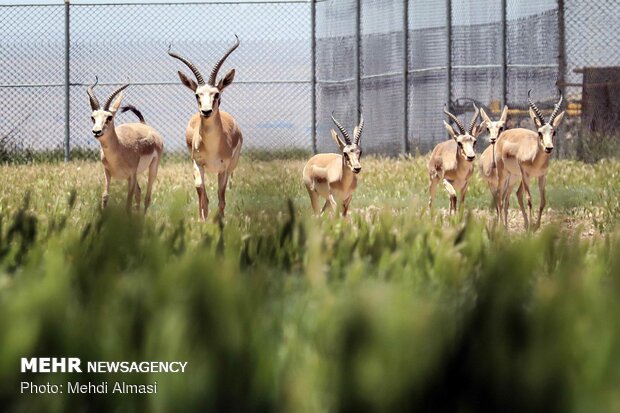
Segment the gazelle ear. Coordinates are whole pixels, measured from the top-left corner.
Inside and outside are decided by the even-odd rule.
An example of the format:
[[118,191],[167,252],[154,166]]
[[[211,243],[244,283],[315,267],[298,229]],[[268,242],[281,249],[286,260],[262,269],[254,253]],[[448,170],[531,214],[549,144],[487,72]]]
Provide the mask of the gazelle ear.
[[458,135],[451,125],[444,121],[443,122],[445,127],[451,137],[456,140]]
[[566,111],[562,111],[559,115],[557,115],[553,122],[553,127],[555,130],[559,126],[563,119],[565,112]]
[[507,119],[508,113],[508,107],[509,106],[505,105],[502,112],[501,116],[500,121],[505,123]]
[[484,132],[486,122],[484,121],[478,125],[473,128],[472,135],[476,138]]
[[480,110],[480,114],[483,120],[483,123],[491,123],[491,120],[484,109],[485,108],[481,108]]
[[197,83],[193,80],[185,75],[183,72],[179,71],[178,70],[178,74],[181,81],[183,85],[184,85],[188,88],[194,92],[196,91],[197,87]]
[[331,129],[331,133],[332,137],[336,142],[340,149],[342,150],[346,145],[340,138],[337,133],[334,129]]
[[529,113],[530,117],[533,121],[536,128],[537,129],[541,127],[542,125],[540,121],[534,112],[532,108],[529,108]]
[[124,91],[121,91],[117,96],[113,104],[112,104],[110,108],[110,113],[111,111],[114,115],[117,112],[122,102],[123,96]]
[[235,69],[233,69],[228,72],[224,78],[220,80],[217,86],[217,87],[220,91],[220,92],[232,83],[234,79],[235,75]]

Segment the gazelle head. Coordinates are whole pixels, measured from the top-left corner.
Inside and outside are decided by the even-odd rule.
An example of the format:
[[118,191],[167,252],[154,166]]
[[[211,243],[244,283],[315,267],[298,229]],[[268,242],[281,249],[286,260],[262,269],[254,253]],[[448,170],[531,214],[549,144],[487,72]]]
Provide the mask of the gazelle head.
[[508,112],[508,108],[505,104],[501,116],[499,120],[494,122],[489,117],[483,108],[480,109],[480,114],[483,121],[479,126],[480,129],[486,128],[489,134],[489,141],[491,144],[495,144],[501,133],[505,130]]
[[[102,108],[94,93],[94,87],[98,84],[98,79],[96,76],[96,82],[87,88],[87,92],[90,104],[92,110],[91,117],[93,123],[92,132],[95,138],[100,138],[108,131],[114,129],[114,118],[121,104],[123,96],[123,90],[130,85],[129,84],[125,84],[116,89],[106,100]],[[112,102],[117,95],[118,95],[113,104]]]
[[332,111],[332,120],[341,133],[342,135],[342,139],[339,137],[337,132],[333,129],[331,131],[332,137],[338,145],[343,155],[343,160],[346,165],[353,173],[358,174],[361,170],[361,165],[360,161],[362,153],[359,143],[360,141],[364,123],[363,117],[360,114],[360,123],[354,130],[354,137],[352,142],[347,131],[334,117]]
[[458,151],[470,162],[474,160],[476,156],[474,149],[477,136],[483,131],[481,125],[476,125],[480,112],[474,103],[475,113],[467,131],[462,123],[456,116],[449,112],[444,108],[444,113],[450,117],[455,123],[459,129],[458,133],[450,124],[444,121],[445,128],[453,139],[458,143]]
[[221,100],[222,91],[233,82],[235,75],[235,69],[231,69],[223,78],[217,81],[217,76],[220,69],[223,64],[228,57],[240,44],[238,36],[235,34],[236,42],[215,65],[212,70],[209,79],[206,84],[200,72],[194,64],[188,60],[177,54],[168,50],[168,54],[186,64],[193,73],[197,81],[194,81],[179,70],[178,74],[182,83],[196,94],[195,95],[200,115],[204,118],[209,118],[218,112]]
[[530,97],[531,93],[531,88],[528,93],[529,114],[533,121],[538,133],[540,143],[544,149],[545,152],[549,154],[554,150],[554,138],[565,113],[563,110],[560,114],[561,105],[563,101],[563,97],[561,91],[559,91],[560,95],[559,101],[556,104],[548,122],[546,122],[541,112],[531,99]]

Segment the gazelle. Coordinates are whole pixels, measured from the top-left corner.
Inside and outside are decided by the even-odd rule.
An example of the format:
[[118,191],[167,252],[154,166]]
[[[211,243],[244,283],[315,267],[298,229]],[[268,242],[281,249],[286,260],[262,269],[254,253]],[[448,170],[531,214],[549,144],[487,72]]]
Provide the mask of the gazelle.
[[[130,110],[140,119],[140,123],[133,123],[123,124],[115,127],[114,120],[122,102],[123,90],[130,85],[125,84],[115,90],[106,100],[102,106],[94,95],[94,88],[99,81],[96,77],[96,82],[88,87],[87,91],[92,111],[91,118],[93,123],[92,132],[101,145],[101,160],[104,170],[104,191],[102,197],[102,207],[106,208],[109,197],[110,179],[126,179],[128,183],[128,191],[126,205],[126,209],[130,212],[132,199],[135,195],[136,207],[140,210],[141,192],[137,176],[148,168],[147,190],[144,202],[144,211],[148,210],[151,200],[152,187],[156,178],[159,164],[164,148],[162,137],[154,128],[145,124],[142,114],[133,106],[122,107],[122,112]],[[116,96],[116,101],[112,102]]]
[[361,170],[361,165],[360,161],[362,153],[359,145],[364,123],[363,117],[360,116],[360,123],[353,131],[353,141],[344,127],[332,116],[332,120],[342,134],[341,139],[335,130],[331,130],[332,137],[339,147],[342,155],[332,153],[315,155],[308,161],[303,170],[303,180],[309,195],[314,214],[319,214],[319,197],[323,197],[326,201],[320,213],[324,212],[329,205],[333,210],[337,210],[338,203],[342,204],[342,217],[346,216],[354,192],[357,186],[357,176]]
[[[481,117],[483,121],[480,126],[486,128],[489,135],[489,139],[490,145],[485,149],[480,157],[479,165],[480,169],[480,173],[482,177],[487,184],[492,195],[497,210],[498,204],[496,198],[498,195],[498,180],[496,154],[496,143],[506,128],[506,124],[508,113],[508,107],[504,106],[499,121],[492,121],[483,108],[481,108]],[[511,175],[509,186],[511,192],[514,185],[520,181],[520,175]],[[519,204],[524,212],[522,192],[521,185],[517,193]],[[509,203],[509,199],[503,204],[504,214],[504,221],[507,221],[507,216]],[[497,211],[499,217],[501,212]]]
[[226,187],[229,179],[238,163],[243,140],[241,130],[233,117],[226,112],[220,110],[221,94],[233,81],[235,76],[235,69],[230,70],[223,78],[217,81],[217,76],[221,67],[230,54],[239,46],[239,40],[236,35],[237,41],[214,66],[206,84],[198,68],[188,60],[175,53],[168,51],[169,55],[183,62],[194,74],[196,81],[192,80],[180,71],[178,72],[181,82],[194,93],[198,106],[198,112],[191,117],[186,129],[186,143],[192,158],[194,169],[194,180],[198,198],[199,217],[203,222],[207,218],[209,201],[206,193],[204,181],[205,171],[218,174],[218,186],[219,212],[223,216],[226,203],[225,198]]
[[468,188],[468,181],[473,172],[473,161],[476,155],[474,150],[477,136],[481,133],[482,127],[476,125],[480,112],[474,103],[475,113],[467,131],[459,119],[444,108],[444,113],[450,117],[456,124],[459,130],[458,132],[448,123],[444,121],[444,125],[452,139],[442,142],[435,146],[428,163],[429,182],[429,209],[431,209],[437,185],[441,179],[450,197],[450,213],[457,211],[457,191],[460,192],[460,203],[463,204]]
[[503,133],[496,146],[498,175],[498,186],[502,192],[498,199],[498,211],[500,211],[503,203],[510,197],[512,176],[520,176],[522,189],[527,195],[529,218],[522,207],[525,228],[528,229],[532,219],[532,199],[530,189],[530,180],[537,177],[540,194],[540,203],[537,220],[536,229],[540,226],[542,212],[546,204],[545,183],[551,154],[554,147],[554,140],[557,130],[564,116],[564,111],[560,112],[561,105],[563,100],[562,92],[548,121],[545,121],[541,112],[531,99],[531,89],[528,93],[529,114],[533,121],[537,131],[520,128],[509,130]]

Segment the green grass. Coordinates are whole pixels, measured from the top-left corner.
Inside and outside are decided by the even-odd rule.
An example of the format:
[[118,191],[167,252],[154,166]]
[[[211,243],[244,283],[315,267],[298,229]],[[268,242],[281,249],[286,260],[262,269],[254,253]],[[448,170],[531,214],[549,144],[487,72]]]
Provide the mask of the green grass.
[[[209,223],[199,224],[189,163],[166,163],[160,171],[152,207],[146,217],[123,213],[125,183],[114,183],[108,211],[99,211],[102,176],[97,163],[45,164],[0,167],[4,187],[0,195],[0,403],[8,412],[117,411],[359,412],[432,411],[611,412],[620,410],[620,322],[618,298],[620,291],[620,233],[614,229],[620,214],[617,184],[620,162],[606,161],[590,165],[567,161],[553,162],[548,181],[548,206],[540,232],[533,234],[521,232],[520,214],[512,210],[510,232],[493,229],[488,189],[475,175],[462,219],[446,216],[447,195],[439,189],[434,215],[427,211],[425,158],[364,159],[360,185],[354,197],[350,218],[312,217],[306,192],[301,183],[302,160],[256,161],[243,158],[228,194],[227,217],[216,219],[217,199],[212,176],[207,191],[211,199]],[[86,360],[188,360],[190,367],[188,374],[103,375],[19,374],[19,358],[37,356],[76,356]],[[158,381],[159,393],[154,396],[19,396],[19,382],[112,381],[124,379],[135,383]]]

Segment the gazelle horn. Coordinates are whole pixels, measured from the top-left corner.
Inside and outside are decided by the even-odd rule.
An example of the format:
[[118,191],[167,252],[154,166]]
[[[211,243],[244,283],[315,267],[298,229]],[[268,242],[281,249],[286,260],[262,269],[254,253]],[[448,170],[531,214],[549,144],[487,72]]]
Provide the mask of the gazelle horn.
[[473,118],[469,126],[468,133],[471,134],[473,133],[473,130],[480,115],[480,111],[478,107],[476,107],[475,102],[473,105],[475,109],[475,113]]
[[173,52],[171,52],[171,45],[170,45],[168,50],[168,54],[172,57],[179,60],[185,64],[193,73],[199,85],[201,86],[205,84],[204,80],[200,72],[196,66],[191,62],[178,54]]
[[104,110],[106,110],[107,111],[113,100],[120,92],[129,86],[129,84],[124,84],[116,89],[108,98],[105,102],[104,106]]
[[334,117],[332,112],[331,118],[342,134],[344,138],[346,143],[349,145],[351,144],[351,141],[347,131],[346,130]]
[[555,106],[554,111],[553,111],[549,120],[549,124],[552,124],[554,120],[558,114],[560,110],[562,102],[563,102],[563,96],[561,90],[558,90],[560,95],[560,99],[559,100]]
[[354,137],[354,141],[355,145],[358,145],[361,137],[364,124],[364,121],[363,117],[360,112],[360,122],[358,126],[355,131]]
[[93,111],[100,109],[100,104],[94,93],[94,88],[98,83],[98,78],[96,75],[96,80],[94,84],[87,87],[87,94],[88,94],[91,107]]
[[538,108],[531,99],[531,93],[532,89],[531,88],[528,92],[528,103],[543,126],[546,123],[542,114]]
[[462,122],[454,115],[446,110],[445,105],[443,111],[445,112],[444,113],[450,117],[456,124],[458,127],[460,131],[460,134],[463,135],[465,134],[465,128]]
[[212,86],[215,86],[217,75],[221,67],[224,62],[233,51],[239,46],[240,42],[238,37],[235,33],[236,41],[236,42],[226,53],[215,65],[212,70],[209,79],[208,84]]

